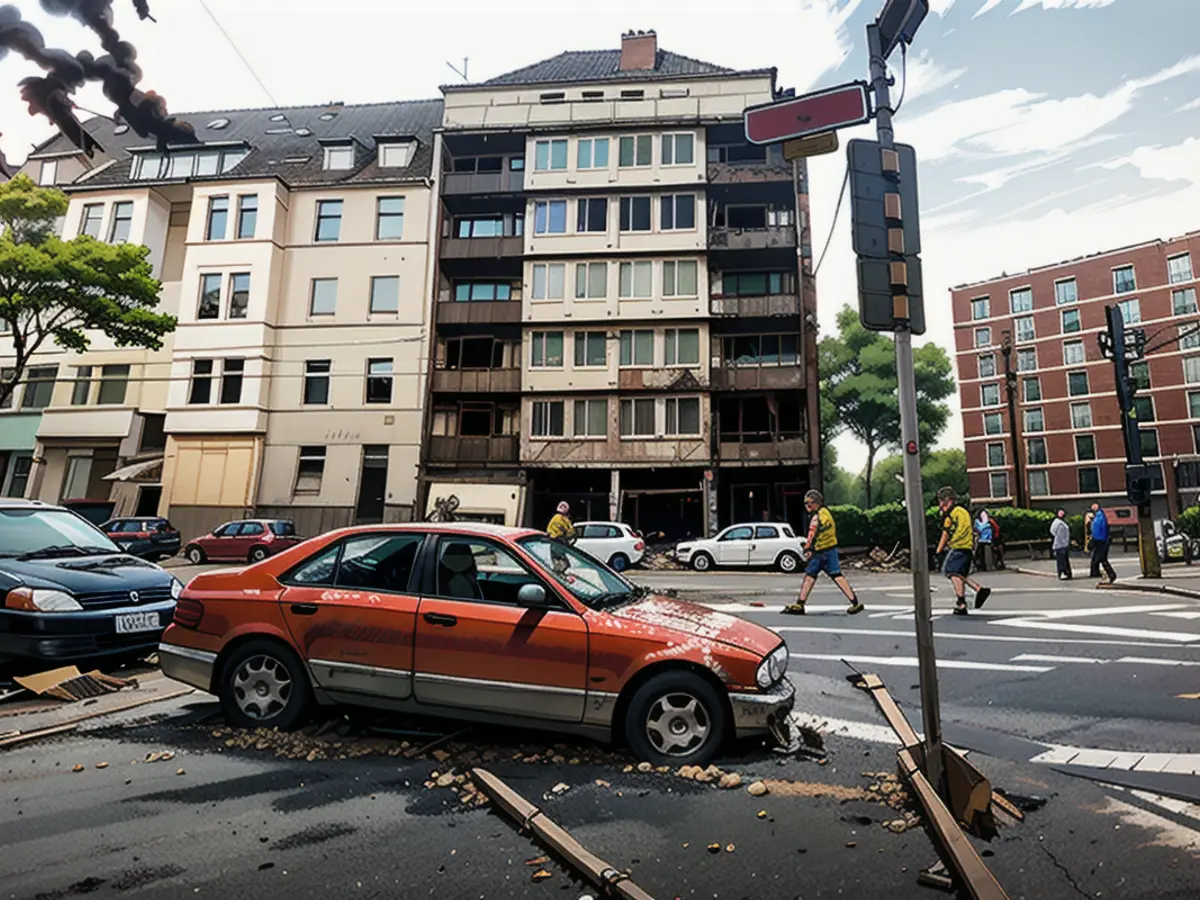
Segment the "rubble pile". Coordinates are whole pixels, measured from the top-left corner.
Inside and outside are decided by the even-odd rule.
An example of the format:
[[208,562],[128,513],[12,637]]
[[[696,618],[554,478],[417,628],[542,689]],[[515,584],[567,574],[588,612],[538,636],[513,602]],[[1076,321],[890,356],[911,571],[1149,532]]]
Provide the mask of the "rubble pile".
[[647,546],[645,555],[638,565],[639,568],[655,571],[682,571],[688,568],[677,560],[674,554],[674,545],[661,545],[652,547]]
[[885,573],[894,572],[909,571],[910,561],[910,554],[908,549],[897,546],[890,553],[879,547],[874,547],[864,556],[844,560],[843,565],[853,569]]

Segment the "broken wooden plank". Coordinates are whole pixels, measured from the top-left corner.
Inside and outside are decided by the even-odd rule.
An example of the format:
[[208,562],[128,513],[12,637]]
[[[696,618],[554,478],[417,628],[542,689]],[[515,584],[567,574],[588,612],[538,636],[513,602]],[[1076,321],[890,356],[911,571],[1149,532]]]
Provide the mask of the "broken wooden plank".
[[470,771],[473,778],[496,806],[512,818],[522,827],[531,830],[545,846],[609,895],[627,900],[654,900],[649,894],[634,883],[629,877],[590,852],[580,844],[564,829],[548,818],[545,814],[496,776],[484,769],[475,768]]
[[72,718],[56,725],[25,732],[0,740],[0,748],[11,746],[74,730],[82,722],[125,711],[153,703],[161,702],[194,693],[193,687],[157,696],[140,698],[116,706],[99,709]]
[[403,754],[404,758],[411,759],[430,751],[440,746],[468,733],[469,729],[463,729],[453,733],[443,735],[435,739],[420,747],[411,748]]
[[872,674],[863,674],[859,680],[859,686],[869,692],[885,718],[896,733],[902,746],[908,747],[919,743],[919,738],[899,707],[886,689],[879,676]]
[[76,730],[78,726],[77,721],[66,724],[38,729],[28,732],[18,732],[14,735],[0,739],[0,748],[5,748],[54,735]]
[[1024,813],[1018,808],[1004,797],[993,790],[991,797],[991,803],[996,806],[1008,815],[1018,821],[1024,821]]

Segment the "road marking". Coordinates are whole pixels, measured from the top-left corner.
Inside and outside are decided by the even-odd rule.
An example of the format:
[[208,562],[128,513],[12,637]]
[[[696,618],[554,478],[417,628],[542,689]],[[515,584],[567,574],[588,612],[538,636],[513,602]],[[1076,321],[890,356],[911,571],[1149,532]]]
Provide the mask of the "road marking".
[[1182,619],[1189,620],[1200,619],[1200,611],[1195,611],[1187,612],[1178,611],[1174,612],[1158,612],[1153,614],[1158,616]]
[[1180,666],[1193,667],[1200,666],[1200,661],[1191,661],[1157,658],[1131,657],[1123,657],[1116,660],[1117,663],[1134,664],[1139,664],[1165,666]]
[[[939,640],[947,639],[955,640],[979,641],[989,643],[1008,642],[1026,644],[1041,643],[1059,645],[1089,645],[1102,646],[1175,648],[1178,644],[1158,642],[1145,642],[1121,640],[1035,637],[983,634],[955,633],[936,631],[934,636]],[[784,625],[772,628],[777,632],[828,633],[835,636],[850,635],[876,636],[889,638],[898,637],[906,637],[911,640],[915,639],[914,633],[910,631],[857,628],[849,628],[810,626],[792,626]]]
[[1010,662],[1040,662],[1070,664],[1080,663],[1085,664],[1105,664],[1112,660],[1090,657],[1079,657],[1031,654],[1022,654],[1010,659]]
[[[784,607],[780,605],[762,606],[752,606],[748,604],[736,603],[707,603],[702,605],[717,611],[731,613],[770,613],[781,614]],[[817,604],[810,601],[805,607],[809,614],[836,612],[845,613],[848,604],[844,603],[838,605],[826,604]],[[889,606],[885,614],[890,615],[896,610],[903,607]],[[877,609],[884,608],[872,605],[870,609]]]
[[999,621],[993,621],[988,624],[1009,627],[1023,628],[1134,638],[1188,644],[1200,641],[1200,634],[1195,634],[1106,626],[1051,622],[1026,618],[1013,618]]
[[[918,666],[918,659],[914,656],[909,657],[867,656],[840,654],[824,654],[790,653],[790,659],[804,659],[826,661],[843,661],[866,665],[914,668]],[[1002,671],[1036,673],[1052,672],[1053,667],[1015,665],[1004,663],[992,663],[958,660],[938,660],[938,668],[986,671]]]
[[1130,614],[1144,614],[1176,610],[1185,608],[1184,604],[1175,603],[1171,604],[1149,604],[1111,607],[1098,607],[1057,610],[1047,610],[1039,614],[1044,618],[1051,619],[1071,619],[1100,616]]

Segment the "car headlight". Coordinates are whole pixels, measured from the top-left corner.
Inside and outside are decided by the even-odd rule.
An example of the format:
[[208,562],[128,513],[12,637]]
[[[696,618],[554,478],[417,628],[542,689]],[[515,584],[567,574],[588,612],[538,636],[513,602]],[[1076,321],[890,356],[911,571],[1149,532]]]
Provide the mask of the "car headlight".
[[176,578],[172,578],[171,589],[171,594],[172,598],[178,600],[183,590],[184,586],[180,580]]
[[789,658],[788,648],[785,643],[779,647],[765,658],[759,666],[756,672],[756,682],[760,688],[766,689],[780,680],[786,674]]
[[6,608],[34,612],[57,612],[80,611],[82,607],[73,596],[63,591],[48,589],[17,588],[8,592],[5,601]]

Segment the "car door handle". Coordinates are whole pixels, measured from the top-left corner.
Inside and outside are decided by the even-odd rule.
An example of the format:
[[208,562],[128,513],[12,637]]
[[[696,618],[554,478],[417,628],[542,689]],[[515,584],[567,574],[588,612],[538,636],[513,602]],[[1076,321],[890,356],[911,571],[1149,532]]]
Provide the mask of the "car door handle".
[[431,613],[426,613],[422,616],[426,622],[432,625],[447,627],[453,627],[457,625],[458,620],[456,616],[443,614]]
[[291,610],[294,614],[307,616],[316,614],[319,608],[317,604],[309,603],[295,603],[291,605]]

